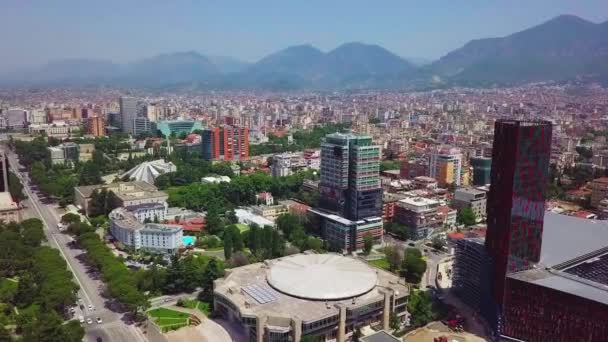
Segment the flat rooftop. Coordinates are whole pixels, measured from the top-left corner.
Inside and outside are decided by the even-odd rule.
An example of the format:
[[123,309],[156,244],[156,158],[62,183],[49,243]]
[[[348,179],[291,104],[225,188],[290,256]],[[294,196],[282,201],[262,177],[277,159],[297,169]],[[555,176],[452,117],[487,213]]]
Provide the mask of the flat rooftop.
[[[558,214],[546,211],[544,218],[543,238],[540,261],[536,268],[511,274],[507,277],[524,281],[598,302],[608,305],[608,285],[603,281],[607,274],[605,257],[608,250],[608,221],[591,220]],[[590,268],[582,274],[580,270],[584,267]]]
[[550,212],[546,212],[544,218],[544,224],[543,237],[540,261],[541,266],[548,266],[552,267],[608,246],[608,221],[583,219],[572,216],[563,215]]
[[[215,283],[215,291],[228,299],[237,306],[242,315],[248,315],[253,316],[264,315],[275,318],[279,321],[283,318],[297,318],[305,322],[315,321],[322,318],[337,315],[339,310],[337,306],[343,305],[347,308],[357,308],[370,303],[374,303],[383,300],[385,288],[394,289],[397,299],[408,294],[408,289],[398,277],[391,273],[365,265],[376,277],[375,285],[366,292],[350,298],[334,300],[314,300],[299,298],[273,288],[267,281],[269,273],[274,265],[278,264],[288,268],[291,261],[298,261],[304,253],[267,261],[263,263],[256,263],[228,270],[224,278],[218,279]],[[322,254],[317,256],[320,259],[327,258],[331,261],[333,254]],[[294,278],[294,283],[290,284],[285,283],[284,286],[299,286]],[[356,282],[349,282],[353,289],[359,286]],[[314,291],[321,291],[323,282]],[[356,259],[351,259],[355,262],[361,262]],[[332,291],[329,287],[326,291]],[[313,274],[306,273],[313,277]]]

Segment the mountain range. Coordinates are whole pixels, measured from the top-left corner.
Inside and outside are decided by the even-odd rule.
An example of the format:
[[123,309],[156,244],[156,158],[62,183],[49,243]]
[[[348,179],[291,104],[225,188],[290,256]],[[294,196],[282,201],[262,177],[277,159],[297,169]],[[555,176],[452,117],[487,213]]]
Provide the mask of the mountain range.
[[562,15],[539,25],[505,37],[474,40],[451,52],[434,62],[422,65],[413,63],[377,45],[358,43],[346,43],[326,53],[310,45],[293,46],[269,55],[254,63],[247,63],[228,56],[207,56],[194,51],[164,54],[126,64],[118,64],[103,60],[72,59],[52,62],[40,67],[12,72],[0,76],[0,85],[113,85],[158,88],[170,88],[193,87],[203,89],[268,89],[272,90],[406,88],[460,85],[476,86],[521,84],[529,82],[570,80],[583,77],[594,80],[608,80],[608,22],[596,24],[574,16]]

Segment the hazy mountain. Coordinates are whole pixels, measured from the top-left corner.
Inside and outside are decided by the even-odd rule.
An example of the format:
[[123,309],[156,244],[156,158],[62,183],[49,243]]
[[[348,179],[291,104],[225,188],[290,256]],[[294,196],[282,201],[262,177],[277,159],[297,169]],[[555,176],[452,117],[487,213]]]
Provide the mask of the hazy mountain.
[[471,41],[461,48],[451,52],[430,66],[429,70],[433,73],[458,82],[505,83],[518,83],[534,81],[561,80],[569,79],[579,76],[608,76],[608,22],[596,24],[574,16],[564,15],[529,29],[501,38],[490,38]]
[[126,70],[120,77],[121,81],[140,85],[158,85],[179,83],[186,82],[195,82],[218,76],[220,72],[219,68],[208,58],[196,52],[190,51],[167,54],[163,54],[150,58],[137,61],[126,66]]
[[359,43],[346,43],[327,53],[324,53],[315,47],[308,45],[293,46],[267,56],[244,71],[243,78],[253,82],[267,81],[269,77],[278,82],[285,82],[294,87],[309,87],[316,88],[339,87],[355,87],[366,84],[372,79],[383,75],[390,76],[415,69],[411,64],[398,56],[379,46]]
[[50,62],[40,67],[26,68],[6,73],[0,78],[3,84],[41,84],[88,83],[113,78],[121,72],[122,67],[109,61],[101,60],[77,59],[68,59],[64,60]]
[[250,63],[232,57],[226,56],[206,56],[216,67],[220,72],[225,73],[231,73],[243,71],[245,69],[250,66]]
[[379,46],[360,43],[346,43],[326,53],[310,45],[292,46],[269,55],[255,63],[249,64],[230,57],[203,55],[193,51],[164,54],[123,65],[101,60],[73,59],[49,63],[43,66],[0,75],[0,83],[4,85],[61,85],[104,84],[149,87],[224,89],[263,89],[278,90],[301,89],[431,88],[439,86],[513,84],[538,81],[560,81],[581,77],[608,82],[608,22],[596,24],[574,16],[560,16],[542,24],[505,37],[474,40],[455,50],[433,63],[419,67]]
[[310,45],[299,45],[292,46],[269,55],[252,65],[244,71],[246,75],[253,76],[280,75],[290,75],[314,78],[317,71],[324,58],[324,53],[318,49]]

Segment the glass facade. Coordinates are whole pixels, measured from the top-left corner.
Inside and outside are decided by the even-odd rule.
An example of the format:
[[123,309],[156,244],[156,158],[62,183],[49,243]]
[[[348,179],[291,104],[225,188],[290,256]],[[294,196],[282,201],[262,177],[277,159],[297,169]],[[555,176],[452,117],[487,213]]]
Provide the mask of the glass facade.
[[497,120],[495,125],[491,174],[491,188],[487,200],[488,224],[486,247],[493,262],[493,298],[500,307],[503,303],[503,299],[506,274],[530,267],[530,263],[535,263],[539,261],[542,240],[545,194],[548,175],[552,129],[551,123],[543,121],[527,121]]

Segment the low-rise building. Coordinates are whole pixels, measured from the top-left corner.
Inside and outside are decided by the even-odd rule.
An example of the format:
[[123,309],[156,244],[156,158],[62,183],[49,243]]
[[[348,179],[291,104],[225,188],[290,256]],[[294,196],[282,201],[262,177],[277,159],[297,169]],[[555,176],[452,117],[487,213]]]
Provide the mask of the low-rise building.
[[228,270],[224,276],[214,282],[214,307],[220,316],[244,330],[246,340],[258,342],[271,341],[288,341],[299,342],[305,337],[314,337],[324,340],[349,341],[357,329],[370,325],[378,325],[388,331],[391,317],[396,317],[399,322],[405,322],[407,313],[406,309],[409,292],[408,288],[398,276],[380,269],[375,269],[358,259],[331,254],[297,254],[276,259],[239,267]]
[[17,222],[17,223],[21,222],[21,211],[19,205],[15,202],[13,200],[9,192],[0,192],[0,221],[6,223],[13,222]]
[[356,221],[351,220],[325,211],[321,209],[309,209],[310,213],[319,217],[321,227],[324,232],[325,238],[332,247],[338,250],[349,251],[353,251],[362,250],[364,246],[364,236],[371,233],[374,243],[381,243],[383,234],[383,221],[381,217],[371,217]]
[[70,124],[64,121],[54,121],[53,123],[45,124],[33,124],[28,127],[29,134],[44,134],[49,137],[66,138],[70,136],[70,134],[80,131],[80,126]]
[[151,203],[165,204],[168,198],[168,194],[162,191],[157,190],[155,186],[146,182],[140,181],[128,182],[114,183],[102,185],[81,186],[75,188],[74,203],[79,209],[84,211],[88,216],[90,209],[90,205],[91,197],[94,191],[105,189],[114,193],[118,201],[118,205],[124,207],[134,206]]
[[223,182],[227,182],[228,183],[231,181],[229,176],[207,176],[201,178],[201,183],[206,184],[218,184]]
[[110,225],[110,232],[114,238],[127,247],[137,250],[143,250],[166,254],[173,254],[183,247],[183,230],[181,226],[177,225],[149,223],[141,223],[136,216],[125,208],[118,208],[109,213]]
[[132,213],[141,222],[162,222],[165,218],[168,206],[166,202],[163,203],[154,202],[150,203],[145,203],[136,205],[126,206],[125,208]]
[[415,240],[422,239],[428,236],[437,228],[441,227],[443,224],[443,219],[437,215],[437,210],[440,204],[437,200],[419,197],[400,199],[395,209],[395,216],[394,221],[404,225],[408,228],[410,237]]
[[472,188],[458,188],[455,192],[452,204],[454,208],[459,210],[465,208],[469,208],[472,210],[476,217],[477,222],[484,220],[486,216],[486,202],[487,204],[486,192]]
[[261,205],[252,207],[252,212],[256,215],[258,215],[273,221],[280,215],[288,213],[290,211],[286,205],[279,204],[277,205]]
[[302,170],[308,167],[308,164],[302,153],[283,153],[272,156],[272,160],[271,171],[273,177],[281,177],[288,176],[300,170]]
[[257,202],[262,204],[263,205],[269,206],[274,204],[274,199],[271,193],[269,192],[263,192],[258,194],[257,193],[256,198]]

